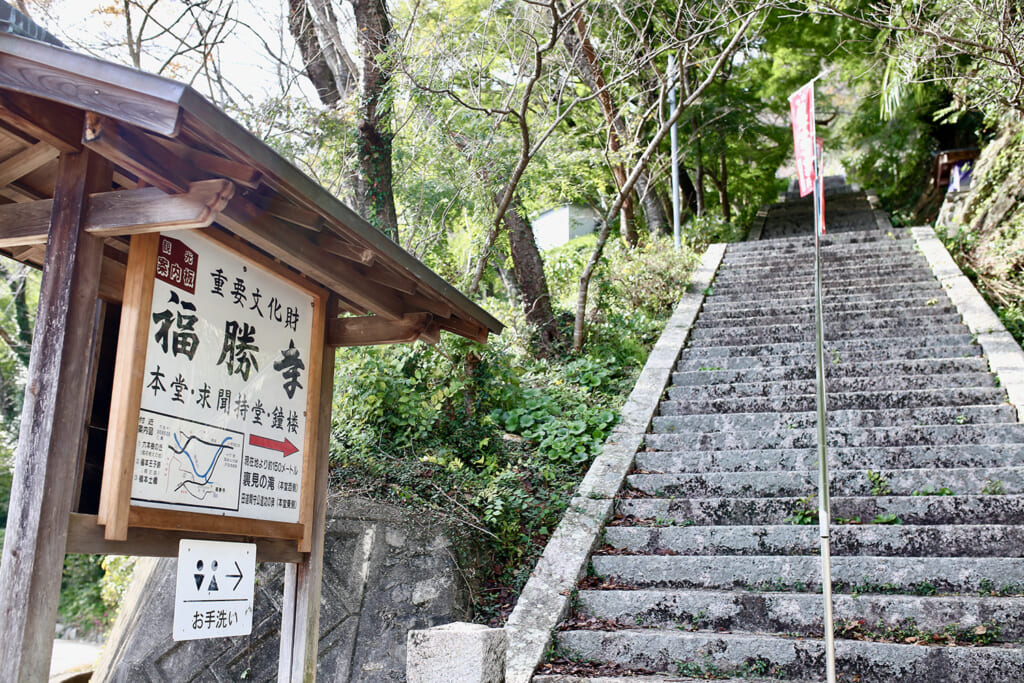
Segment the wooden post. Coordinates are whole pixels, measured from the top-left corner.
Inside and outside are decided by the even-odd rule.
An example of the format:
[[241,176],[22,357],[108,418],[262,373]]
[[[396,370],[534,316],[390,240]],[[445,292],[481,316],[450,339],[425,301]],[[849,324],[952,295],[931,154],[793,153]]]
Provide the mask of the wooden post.
[[110,189],[111,168],[105,160],[87,151],[60,155],[51,220],[23,408],[0,577],[0,681],[46,681],[48,677],[77,460],[84,438],[91,351],[96,339],[95,320],[103,247],[102,240],[82,232],[88,193]]
[[319,439],[315,468],[315,485],[310,533],[311,548],[304,562],[286,565],[280,640],[278,681],[282,682],[315,681],[319,639],[319,614],[325,533],[329,466],[329,451],[335,358],[335,349],[325,343],[323,347],[323,357],[320,387],[319,424]]

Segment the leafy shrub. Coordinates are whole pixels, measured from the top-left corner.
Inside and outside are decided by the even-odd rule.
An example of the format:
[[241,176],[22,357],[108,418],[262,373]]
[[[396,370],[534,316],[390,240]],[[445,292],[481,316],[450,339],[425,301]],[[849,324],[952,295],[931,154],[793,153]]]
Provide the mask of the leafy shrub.
[[60,621],[66,625],[76,627],[83,633],[91,633],[102,631],[109,623],[107,611],[101,596],[101,584],[104,574],[101,564],[102,556],[70,554],[65,557],[58,610]]
[[[618,410],[664,321],[684,290],[697,257],[688,249],[676,253],[663,241],[631,251],[611,243],[594,285],[600,305],[592,310],[588,341],[581,355],[540,359],[531,356],[521,313],[512,304],[488,301],[483,305],[512,325],[485,346],[446,335],[439,344],[348,349],[338,355],[332,431],[332,489],[429,510],[431,515],[447,517],[457,530],[464,572],[481,565],[476,586],[494,585],[494,596],[518,591],[564,511],[579,480],[618,420]],[[546,263],[554,302],[573,302],[577,280],[593,245],[593,238],[585,238],[548,253]],[[478,619],[500,621],[494,601],[477,600]]]

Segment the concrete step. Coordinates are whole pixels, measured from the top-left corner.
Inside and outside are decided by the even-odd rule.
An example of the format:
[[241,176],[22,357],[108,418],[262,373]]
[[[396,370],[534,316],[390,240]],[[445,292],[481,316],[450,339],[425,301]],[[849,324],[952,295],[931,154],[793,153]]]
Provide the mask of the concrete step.
[[[643,588],[667,588],[709,590],[788,590],[813,593],[821,589],[821,559],[813,556],[739,556],[593,555],[591,562],[594,573],[601,578],[612,578],[621,584]],[[1015,558],[838,556],[833,558],[832,575],[836,593],[863,594],[977,594],[981,592],[1012,590],[1018,595],[1024,585],[1024,558]]]
[[[744,631],[822,637],[824,630],[822,599],[818,594],[778,592],[751,594],[746,591],[726,591],[648,589],[636,591],[611,590],[579,591],[577,613],[582,616],[615,621],[632,626],[667,629],[678,628],[690,631]],[[985,625],[992,630],[993,642],[1008,643],[1024,638],[1024,598],[1007,598],[967,596],[837,595],[833,599],[834,623],[841,628],[843,623],[862,622],[864,627],[875,632],[912,627],[926,633],[938,633],[951,626],[970,629]]]
[[[830,529],[831,552],[834,556],[853,555],[931,557],[1018,557],[1024,554],[1024,527],[987,524],[953,525],[925,525],[833,524]],[[634,553],[653,554],[657,551],[685,555],[818,555],[820,551],[819,527],[815,525],[633,526],[624,525],[608,525],[604,531],[604,543],[613,548]]]
[[[932,407],[886,410],[831,410],[827,412],[827,425],[831,428],[874,427],[895,427],[923,425],[1016,423],[1016,409],[1010,404],[994,405],[943,407]],[[816,429],[817,413],[812,411],[792,413],[733,413],[693,415],[679,415],[673,412],[676,402],[662,401],[658,407],[663,416],[674,416],[675,432],[717,432],[742,430]]]
[[[827,408],[839,410],[862,410],[912,408],[936,406],[959,406],[997,404],[1006,401],[1005,390],[995,387],[983,388],[939,389],[930,390],[829,393],[827,397]],[[675,402],[674,409],[680,414],[778,412],[802,412],[815,410],[815,394],[793,396],[777,397],[701,398]]]
[[[715,398],[774,397],[810,394],[815,393],[816,381],[813,376],[799,379],[763,378],[730,377],[724,381],[696,383],[697,379],[714,379],[713,375],[698,372],[696,377],[689,375],[673,374],[672,383],[668,390],[668,401]],[[877,374],[865,376],[840,376],[826,377],[825,385],[827,394],[860,393],[876,391],[915,390],[946,388],[978,388],[995,386],[995,376],[987,372],[960,372],[945,374],[894,374],[876,370]]]
[[[828,450],[830,467],[836,469],[882,469],[1012,467],[1024,464],[1024,455],[1019,445],[975,445],[947,444],[888,447],[833,448]],[[772,449],[705,451],[640,451],[635,456],[636,469],[649,472],[750,471],[811,470],[817,467],[818,458],[816,448]]]
[[[901,376],[973,373],[987,373],[989,369],[987,361],[979,357],[972,358],[904,360],[856,363],[825,364],[826,380],[844,377]],[[758,383],[793,380],[814,380],[816,375],[815,363],[804,365],[728,370],[691,369],[683,370],[683,363],[679,363],[672,379],[673,386],[703,385],[722,383]]]
[[[630,489],[661,498],[676,497],[702,498],[747,497],[801,497],[817,489],[818,471],[814,470],[766,472],[705,472],[628,475],[627,480]],[[830,491],[833,496],[868,496],[878,489],[867,473],[882,477],[892,496],[906,496],[945,489],[957,494],[980,494],[988,482],[999,480],[1006,494],[1024,494],[1024,466],[992,468],[973,468],[869,470],[830,470]]]
[[[651,629],[626,629],[608,632],[570,630],[557,634],[556,643],[560,650],[574,653],[582,660],[609,661],[621,665],[678,673],[682,663],[694,667],[682,671],[709,672],[707,675],[756,667],[778,677],[824,680],[825,666],[822,641],[751,634],[694,633]],[[864,683],[930,683],[938,681],[975,681],[989,683],[1017,683],[1024,668],[1024,650],[997,646],[981,647],[933,647],[859,641],[842,639],[836,642],[837,671],[844,677],[840,680]]]
[[[831,501],[832,516],[837,521],[858,519],[863,523],[871,523],[877,518],[893,515],[904,524],[919,525],[940,524],[1024,524],[1024,495],[955,495],[951,496],[832,496]],[[812,486],[801,497],[699,498],[691,499],[641,498],[621,499],[616,502],[616,514],[677,524],[712,525],[736,524],[743,525],[786,524],[801,510],[817,511],[817,503],[806,499],[817,493],[817,486]]]
[[[771,354],[772,349],[753,346],[723,347],[725,354],[712,356],[705,354],[707,347],[683,349],[676,367],[680,371],[702,371],[789,367],[797,366],[815,368],[814,353],[809,350],[787,353]],[[975,343],[942,347],[891,347],[887,349],[876,349],[868,352],[846,351],[827,352],[824,359],[826,368],[840,368],[866,363],[927,360],[949,360],[981,357],[982,349]]]

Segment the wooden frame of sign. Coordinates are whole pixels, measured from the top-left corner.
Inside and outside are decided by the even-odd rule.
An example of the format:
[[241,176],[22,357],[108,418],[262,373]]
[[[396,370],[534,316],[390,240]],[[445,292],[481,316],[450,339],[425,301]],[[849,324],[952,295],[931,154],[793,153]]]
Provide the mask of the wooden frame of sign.
[[[221,534],[296,541],[298,552],[310,551],[320,432],[320,400],[328,294],[323,288],[275,262],[237,238],[215,229],[132,235],[128,258],[98,519],[107,541],[126,541],[129,527]],[[214,335],[219,328],[199,312],[196,305],[221,312],[231,307],[230,278],[237,278],[243,294],[233,302],[239,310],[230,314],[256,320],[263,330],[274,324],[271,358],[255,344],[255,323],[227,321],[218,361]],[[232,256],[240,265],[232,272],[207,272],[211,256]],[[259,285],[246,294],[238,268],[267,291],[276,284],[282,300],[261,294]],[[287,412],[280,405],[296,398],[295,392],[305,395],[304,405]],[[155,313],[154,291],[168,297],[167,310]],[[308,299],[313,312],[307,323],[300,311],[302,298]],[[200,292],[199,277],[214,277],[211,292]],[[209,384],[215,374],[223,379],[218,399]],[[293,295],[285,319],[281,313],[287,294]],[[286,458],[301,448],[300,466]],[[174,368],[189,368],[195,360],[198,366],[179,373],[172,384]],[[262,400],[278,398],[272,413]],[[251,379],[257,388],[243,394]],[[163,373],[157,360],[173,368]],[[296,434],[297,446],[287,437]],[[256,401],[250,409],[246,396]]]

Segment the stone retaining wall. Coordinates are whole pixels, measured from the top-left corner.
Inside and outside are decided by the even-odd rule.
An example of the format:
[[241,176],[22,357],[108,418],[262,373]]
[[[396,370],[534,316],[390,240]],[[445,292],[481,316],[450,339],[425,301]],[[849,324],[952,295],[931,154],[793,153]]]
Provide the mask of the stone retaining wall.
[[[340,498],[333,501],[328,513],[320,623],[319,680],[367,683],[405,681],[406,632],[466,619],[469,607],[468,593],[457,569],[448,535],[442,524],[424,522],[421,515],[362,499]],[[247,637],[176,642],[171,637],[176,559],[147,559],[141,563],[93,681],[276,681],[284,564],[264,564],[258,568],[253,633]]]

